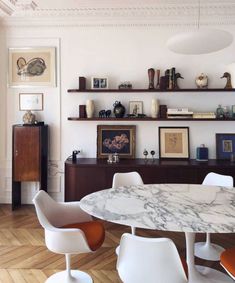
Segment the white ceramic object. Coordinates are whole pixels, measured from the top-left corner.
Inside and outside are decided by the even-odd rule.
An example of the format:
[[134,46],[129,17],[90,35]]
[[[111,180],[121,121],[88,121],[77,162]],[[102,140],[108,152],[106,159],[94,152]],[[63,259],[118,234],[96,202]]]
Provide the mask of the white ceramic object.
[[87,118],[92,118],[94,115],[95,106],[94,105],[94,101],[92,100],[87,100],[86,103],[86,108]]
[[207,88],[208,84],[208,78],[205,74],[201,73],[197,78],[196,76],[195,82],[198,88]]
[[159,103],[158,99],[152,99],[151,106],[151,117],[153,118],[157,118],[159,113]]

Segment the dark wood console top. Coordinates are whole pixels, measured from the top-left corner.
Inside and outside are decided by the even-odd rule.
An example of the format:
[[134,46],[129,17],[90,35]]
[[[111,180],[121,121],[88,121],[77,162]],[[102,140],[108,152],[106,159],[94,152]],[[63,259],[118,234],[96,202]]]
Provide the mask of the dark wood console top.
[[68,165],[77,167],[78,166],[91,166],[112,167],[145,166],[197,166],[195,167],[202,166],[216,166],[227,167],[227,166],[235,168],[235,162],[233,163],[228,160],[222,160],[210,159],[206,162],[198,161],[194,159],[186,160],[165,160],[155,159],[153,160],[149,158],[147,160],[139,158],[137,159],[123,159],[118,163],[107,163],[107,159],[85,158],[78,158],[76,162],[74,162],[70,159],[69,158],[64,162]]

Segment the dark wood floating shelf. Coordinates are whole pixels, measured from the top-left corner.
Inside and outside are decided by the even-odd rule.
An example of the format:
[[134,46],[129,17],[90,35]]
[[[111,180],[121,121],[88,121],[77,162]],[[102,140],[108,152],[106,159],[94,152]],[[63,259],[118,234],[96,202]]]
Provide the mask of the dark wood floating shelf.
[[68,117],[68,120],[73,121],[113,121],[235,121],[235,117],[234,119],[211,119],[207,118],[201,119],[203,118],[198,119],[188,118],[153,118],[149,117],[141,118],[117,118],[113,117],[109,118],[101,118],[97,117],[93,118],[86,118],[72,117]]
[[123,92],[157,92],[161,93],[162,92],[231,92],[235,91],[235,89],[224,89],[218,88],[204,89],[188,88],[184,88],[186,89],[169,90],[165,90],[155,89],[151,90],[147,89],[88,89],[84,90],[76,89],[68,89],[69,94],[70,93],[79,92],[77,93],[81,93],[90,92],[88,93],[97,92],[120,92],[118,93]]

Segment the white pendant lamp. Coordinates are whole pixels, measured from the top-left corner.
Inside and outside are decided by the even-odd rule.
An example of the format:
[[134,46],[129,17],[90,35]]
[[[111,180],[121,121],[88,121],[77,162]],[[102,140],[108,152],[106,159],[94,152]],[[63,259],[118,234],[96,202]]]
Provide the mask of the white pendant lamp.
[[199,0],[198,19],[198,27],[196,31],[192,31],[180,33],[175,35],[168,40],[167,45],[168,49],[176,53],[183,54],[204,54],[213,52],[218,51],[225,48],[231,44],[233,40],[233,36],[229,32],[221,30],[215,29],[201,29],[200,26],[200,0]]

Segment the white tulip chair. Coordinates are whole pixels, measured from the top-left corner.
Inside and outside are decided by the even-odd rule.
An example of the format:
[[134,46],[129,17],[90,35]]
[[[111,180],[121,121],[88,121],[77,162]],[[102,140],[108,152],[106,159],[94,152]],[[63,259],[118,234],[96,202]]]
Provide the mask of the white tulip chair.
[[93,252],[101,246],[104,240],[104,234],[105,236],[103,225],[97,221],[93,221],[90,215],[81,210],[78,202],[59,203],[55,201],[44,191],[40,190],[36,195],[33,200],[35,206],[38,219],[45,232],[45,242],[48,249],[52,252],[65,255],[66,261],[66,270],[61,272],[55,273],[46,280],[46,283],[92,283],[93,281],[91,277],[87,273],[77,270],[70,270],[70,258],[72,254],[88,253]]

